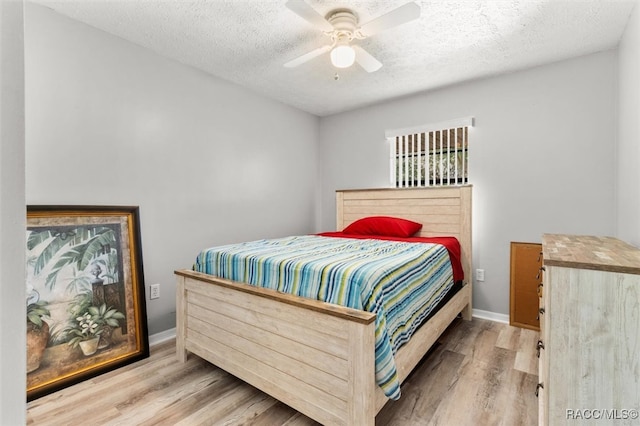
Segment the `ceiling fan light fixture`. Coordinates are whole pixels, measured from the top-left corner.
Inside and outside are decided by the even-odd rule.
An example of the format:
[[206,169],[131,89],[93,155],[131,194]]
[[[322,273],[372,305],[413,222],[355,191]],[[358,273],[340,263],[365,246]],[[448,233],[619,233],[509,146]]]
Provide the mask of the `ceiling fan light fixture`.
[[355,51],[351,46],[347,45],[338,45],[332,49],[330,55],[331,59],[331,63],[337,68],[347,68],[353,65],[355,60]]
[[324,34],[331,39],[331,43],[311,51],[284,64],[285,67],[292,68],[330,51],[330,57],[332,65],[337,68],[348,68],[356,62],[366,71],[370,73],[379,70],[383,65],[356,42],[352,47],[350,43],[355,40],[362,40],[378,33],[416,19],[420,17],[420,6],[413,0],[402,6],[396,8],[364,24],[360,24],[358,16],[353,10],[345,8],[335,9],[323,16],[304,0],[287,0],[285,6],[304,19],[322,30]]

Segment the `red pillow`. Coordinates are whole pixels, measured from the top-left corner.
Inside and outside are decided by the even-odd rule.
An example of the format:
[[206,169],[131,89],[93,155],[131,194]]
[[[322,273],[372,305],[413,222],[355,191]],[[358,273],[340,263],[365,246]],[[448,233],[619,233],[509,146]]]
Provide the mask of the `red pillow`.
[[422,224],[405,219],[386,216],[372,216],[360,219],[347,226],[342,232],[349,234],[372,235],[403,237],[410,237],[422,229]]

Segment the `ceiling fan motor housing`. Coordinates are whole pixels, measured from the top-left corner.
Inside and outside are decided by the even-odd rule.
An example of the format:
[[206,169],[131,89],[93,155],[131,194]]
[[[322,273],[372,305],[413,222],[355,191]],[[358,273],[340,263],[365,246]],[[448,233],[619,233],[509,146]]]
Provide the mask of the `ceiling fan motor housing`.
[[334,31],[331,34],[332,39],[336,42],[341,43],[347,43],[355,38],[360,38],[357,32],[358,18],[353,11],[345,9],[339,9],[333,11],[328,14],[326,20],[334,27]]

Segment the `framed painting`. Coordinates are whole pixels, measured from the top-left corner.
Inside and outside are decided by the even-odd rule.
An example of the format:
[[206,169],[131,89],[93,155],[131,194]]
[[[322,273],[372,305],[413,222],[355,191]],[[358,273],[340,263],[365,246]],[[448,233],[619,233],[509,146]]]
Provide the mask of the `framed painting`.
[[149,356],[149,350],[138,207],[110,206],[28,206],[26,238],[27,350],[27,397],[28,401]]

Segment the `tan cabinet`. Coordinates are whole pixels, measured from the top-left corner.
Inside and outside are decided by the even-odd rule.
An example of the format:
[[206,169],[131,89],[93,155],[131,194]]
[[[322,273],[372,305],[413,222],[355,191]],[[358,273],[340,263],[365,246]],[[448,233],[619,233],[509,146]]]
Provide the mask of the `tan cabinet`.
[[637,425],[640,406],[640,250],[615,238],[566,235],[543,235],[544,284],[540,307],[541,311],[539,382],[537,392],[539,399],[539,425]]
[[530,329],[539,330],[539,316],[538,312],[539,306],[539,297],[541,278],[540,270],[542,263],[541,244],[533,243],[511,242],[510,299],[510,325]]

